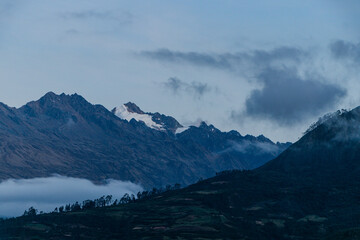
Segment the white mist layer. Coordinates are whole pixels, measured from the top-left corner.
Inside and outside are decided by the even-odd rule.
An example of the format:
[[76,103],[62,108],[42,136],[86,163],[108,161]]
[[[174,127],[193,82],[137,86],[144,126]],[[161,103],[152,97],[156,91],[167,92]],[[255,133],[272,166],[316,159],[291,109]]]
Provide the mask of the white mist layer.
[[115,180],[109,180],[103,185],[97,185],[88,180],[84,179],[65,177],[56,175],[51,177],[44,178],[22,179],[11,179],[0,182],[0,217],[8,217],[19,216],[23,214],[25,210],[32,206],[40,211],[48,212],[53,210],[56,207],[70,203],[81,202],[84,200],[89,199],[93,200],[104,195],[112,195],[114,199],[120,199],[125,193],[134,194],[143,190],[141,186],[130,182],[126,182]]

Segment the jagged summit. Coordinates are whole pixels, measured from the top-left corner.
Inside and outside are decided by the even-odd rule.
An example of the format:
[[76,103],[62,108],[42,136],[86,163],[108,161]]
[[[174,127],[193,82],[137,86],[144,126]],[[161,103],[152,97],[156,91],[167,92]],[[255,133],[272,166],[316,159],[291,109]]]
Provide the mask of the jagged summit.
[[64,94],[66,93],[57,94],[53,92],[48,92],[43,96],[39,99],[34,101],[31,101],[27,103],[23,106],[21,107],[37,105],[38,106],[52,106],[54,105],[59,106],[63,105],[80,103],[83,104],[90,104],[85,98],[80,95],[76,93],[72,94]]
[[142,111],[135,103],[129,102],[123,105],[125,105],[127,109],[127,111],[128,111],[132,113],[143,114],[144,114],[146,113]]
[[100,114],[104,117],[109,118],[114,118],[113,114],[110,113],[106,108],[101,105],[94,105],[90,103],[84,98],[80,95],[76,93],[69,95],[63,93],[58,95],[52,92],[48,92],[38,100],[32,101],[27,103],[18,109],[17,111],[29,117],[33,117],[46,116],[51,118],[55,120],[63,120],[65,121],[70,118],[73,117],[78,119],[83,118],[85,122],[91,119],[95,120],[96,116]]
[[261,135],[260,135],[256,137],[257,139],[258,140],[262,142],[266,142],[270,143],[271,142],[272,144],[272,141],[264,136],[262,133]]
[[57,94],[51,91],[49,92],[48,92],[37,101],[41,101],[43,102],[50,101],[55,101],[53,100],[60,101],[66,99],[85,99],[82,96],[76,93],[72,94],[64,94],[66,93]]

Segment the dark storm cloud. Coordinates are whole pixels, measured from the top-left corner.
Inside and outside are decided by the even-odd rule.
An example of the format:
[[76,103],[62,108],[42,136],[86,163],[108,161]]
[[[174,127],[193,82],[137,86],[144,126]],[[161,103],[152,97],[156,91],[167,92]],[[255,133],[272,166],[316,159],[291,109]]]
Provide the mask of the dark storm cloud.
[[302,58],[308,56],[307,52],[302,50],[302,49],[291,47],[280,47],[274,49],[270,51],[258,50],[253,51],[252,55],[248,56],[248,59],[252,59],[253,62],[257,64],[267,65],[272,63],[273,61],[280,60],[291,60],[296,62],[300,62]]
[[194,96],[194,97],[199,99],[205,94],[211,91],[212,89],[208,84],[199,82],[194,82],[188,83],[183,81],[176,77],[172,77],[162,84],[166,87],[166,88],[172,91],[173,93],[178,94],[184,92]]
[[350,42],[348,42],[341,40],[339,40],[334,42],[330,45],[330,49],[331,51],[333,56],[338,59],[347,59],[355,61],[356,63],[360,63],[360,43],[355,44]]
[[[254,90],[246,101],[246,108],[245,113],[249,116],[257,118],[268,118],[284,125],[292,125],[297,123],[309,116],[319,114],[323,110],[331,107],[340,99],[346,95],[346,91],[339,86],[314,79],[315,76],[309,76],[305,79],[302,79],[294,68],[274,69],[268,68],[261,73],[258,78],[264,85],[262,89]],[[235,113],[233,116],[235,118],[240,115]]]
[[307,53],[298,48],[286,47],[280,47],[270,51],[258,50],[246,52],[216,54],[208,53],[189,52],[171,51],[168,49],[159,49],[155,51],[142,51],[140,54],[141,56],[160,61],[178,63],[186,63],[198,66],[204,66],[219,69],[232,71],[237,69],[243,65],[254,64],[258,67],[268,65],[277,60],[290,60],[298,62],[303,57],[307,55]]
[[[256,82],[261,84],[263,88],[252,91],[245,104],[245,110],[242,112],[234,111],[232,114],[232,119],[238,121],[246,115],[255,118],[266,118],[283,125],[292,125],[300,122],[308,117],[318,114],[322,111],[332,107],[342,98],[346,95],[346,90],[336,85],[327,82],[320,76],[316,74],[308,74],[304,79],[298,75],[298,66],[305,62],[309,62],[313,61],[311,54],[305,50],[293,47],[280,47],[269,51],[261,50],[257,50],[245,52],[215,54],[207,53],[185,52],[171,51],[167,49],[162,49],[154,51],[145,51],[141,52],[142,56],[160,61],[183,64],[186,63],[196,66],[213,68],[234,73],[239,76],[245,76],[249,81],[255,79]],[[357,47],[352,45],[340,43],[336,43],[333,47],[339,57],[342,54],[348,55]],[[179,91],[180,87],[179,82],[169,79],[169,86],[171,85],[173,90]]]

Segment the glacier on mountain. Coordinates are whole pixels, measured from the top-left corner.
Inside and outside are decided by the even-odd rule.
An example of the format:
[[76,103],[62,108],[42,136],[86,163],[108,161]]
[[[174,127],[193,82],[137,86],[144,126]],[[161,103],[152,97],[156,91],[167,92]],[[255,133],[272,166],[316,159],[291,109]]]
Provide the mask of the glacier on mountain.
[[129,121],[132,119],[136,120],[137,121],[141,121],[145,123],[148,127],[158,130],[165,130],[165,128],[161,125],[156,123],[152,120],[152,116],[148,114],[144,113],[145,114],[134,113],[136,112],[130,112],[125,104],[115,108],[115,112],[114,110],[115,115],[122,119]]

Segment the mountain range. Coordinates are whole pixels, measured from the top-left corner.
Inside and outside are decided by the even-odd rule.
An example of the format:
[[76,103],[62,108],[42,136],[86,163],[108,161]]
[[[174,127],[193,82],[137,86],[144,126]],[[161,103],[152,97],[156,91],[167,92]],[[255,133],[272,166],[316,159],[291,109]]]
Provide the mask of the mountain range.
[[46,239],[59,239],[65,236],[69,239],[87,239],[91,238],[114,239],[256,239],[263,240],[300,239],[349,240],[360,239],[360,106],[351,111],[339,112],[313,126],[303,137],[274,159],[254,170],[240,170],[224,171],[211,178],[178,190],[171,190],[126,204],[108,207],[61,213],[53,213],[34,216],[28,216],[7,220],[0,224],[0,236],[8,237],[35,236]]
[[93,105],[77,94],[69,95],[49,92],[38,100],[30,102],[19,108],[12,108],[0,102],[0,179],[45,177],[56,174],[72,177],[85,178],[101,184],[105,179],[115,179],[138,183],[147,188],[177,183],[184,185],[193,183],[202,178],[207,178],[213,176],[218,172],[229,169],[252,169],[262,165],[275,157],[290,145],[290,143],[274,143],[262,135],[257,137],[248,135],[244,136],[235,131],[223,132],[213,126],[203,122],[198,126],[191,126],[185,127],[172,117],[157,113],[146,113],[133,103],[124,104],[110,111],[101,105]]

